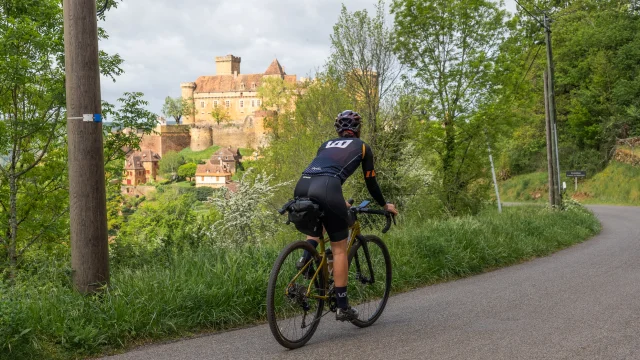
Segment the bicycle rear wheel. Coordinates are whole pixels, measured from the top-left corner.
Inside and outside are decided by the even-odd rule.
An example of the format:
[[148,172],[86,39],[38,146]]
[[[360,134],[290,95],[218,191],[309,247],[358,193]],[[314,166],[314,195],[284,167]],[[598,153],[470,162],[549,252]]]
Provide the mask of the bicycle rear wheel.
[[[318,257],[317,252],[310,244],[304,241],[298,241],[290,244],[282,250],[273,267],[270,275],[267,292],[267,316],[271,331],[278,342],[286,348],[293,349],[303,346],[312,336],[317,329],[324,305],[324,300],[314,298],[306,295],[311,280],[307,278],[313,276],[318,264],[313,259]],[[311,276],[306,277],[302,274],[297,276],[300,271],[295,265],[302,256],[306,249],[314,255],[308,266],[312,269]],[[311,288],[311,295],[323,296],[325,291],[323,274],[321,270]]]
[[360,236],[349,252],[349,267],[348,290],[349,302],[356,307],[359,313],[359,318],[351,322],[358,327],[366,327],[372,325],[381,315],[386,305],[390,292],[392,276],[392,266],[388,249],[382,240],[375,235]]

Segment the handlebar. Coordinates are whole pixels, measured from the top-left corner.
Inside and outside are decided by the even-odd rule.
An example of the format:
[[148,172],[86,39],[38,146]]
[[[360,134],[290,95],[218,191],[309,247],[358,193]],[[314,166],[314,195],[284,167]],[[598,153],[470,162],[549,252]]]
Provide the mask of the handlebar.
[[362,213],[380,215],[384,215],[386,218],[386,224],[382,231],[382,233],[386,233],[390,228],[391,224],[392,220],[395,226],[396,224],[395,216],[391,212],[384,210],[379,210],[357,207],[353,207],[349,210],[358,213]]
[[[363,206],[352,206],[348,210],[357,213],[362,213],[378,215],[384,215],[386,218],[386,224],[381,233],[386,233],[390,229],[392,220],[394,225],[396,224],[395,216],[391,212],[384,210],[369,209],[369,208]],[[294,200],[290,200],[277,211],[282,215],[283,215],[288,211],[290,206],[296,201]],[[353,199],[348,199],[348,204],[353,205],[354,201]],[[368,202],[365,203],[368,205]],[[289,221],[286,222],[289,224]]]

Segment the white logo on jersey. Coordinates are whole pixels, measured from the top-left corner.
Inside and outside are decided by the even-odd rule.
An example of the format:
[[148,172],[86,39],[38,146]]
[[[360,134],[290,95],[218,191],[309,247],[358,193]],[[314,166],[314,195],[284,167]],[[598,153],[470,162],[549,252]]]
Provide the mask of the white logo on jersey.
[[326,148],[338,147],[339,148],[345,148],[354,140],[344,140],[340,141],[329,141],[326,146]]

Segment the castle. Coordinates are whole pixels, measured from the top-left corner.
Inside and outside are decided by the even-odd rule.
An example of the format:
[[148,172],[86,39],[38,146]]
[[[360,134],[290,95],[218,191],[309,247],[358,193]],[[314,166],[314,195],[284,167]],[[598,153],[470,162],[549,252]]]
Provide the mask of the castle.
[[[195,82],[180,83],[182,98],[189,100],[195,110],[193,114],[183,116],[183,125],[172,125],[160,124],[156,130],[157,134],[143,136],[141,148],[152,150],[162,156],[169,151],[179,151],[187,147],[194,151],[203,150],[213,145],[249,148],[255,148],[266,145],[267,141],[264,119],[270,113],[263,109],[257,90],[261,86],[263,79],[270,77],[278,77],[287,82],[295,85],[298,81],[296,75],[288,75],[277,59],[273,60],[264,73],[254,74],[240,74],[241,57],[230,55],[216,57],[216,75],[198,77]],[[215,119],[211,112],[217,108],[226,113],[227,120]]]

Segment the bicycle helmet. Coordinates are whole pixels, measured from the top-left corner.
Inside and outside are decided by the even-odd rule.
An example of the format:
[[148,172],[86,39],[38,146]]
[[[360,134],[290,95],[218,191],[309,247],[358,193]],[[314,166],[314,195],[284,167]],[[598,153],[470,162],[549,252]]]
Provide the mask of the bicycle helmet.
[[360,136],[361,122],[361,117],[358,113],[351,110],[345,110],[339,114],[336,118],[334,125],[339,135],[343,136],[345,132],[351,132],[354,136],[358,137]]

